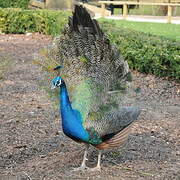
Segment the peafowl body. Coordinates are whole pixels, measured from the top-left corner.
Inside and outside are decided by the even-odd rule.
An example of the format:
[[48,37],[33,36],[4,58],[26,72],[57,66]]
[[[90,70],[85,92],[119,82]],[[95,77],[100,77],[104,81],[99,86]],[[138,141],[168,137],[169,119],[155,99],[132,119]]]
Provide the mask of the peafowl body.
[[138,108],[134,107],[119,107],[119,97],[123,95],[128,84],[130,73],[128,65],[123,59],[116,48],[110,44],[109,40],[101,30],[96,20],[92,20],[85,8],[76,5],[75,10],[72,17],[69,18],[69,24],[65,29],[63,35],[58,38],[54,47],[54,54],[52,54],[61,66],[58,66],[55,70],[59,71],[61,75],[52,80],[53,87],[60,87],[60,113],[61,115],[63,132],[69,137],[78,142],[86,143],[86,149],[80,170],[87,168],[85,164],[87,152],[89,145],[95,146],[99,150],[97,169],[100,169],[101,150],[116,147],[122,144],[127,138],[133,121],[136,120],[140,112]]

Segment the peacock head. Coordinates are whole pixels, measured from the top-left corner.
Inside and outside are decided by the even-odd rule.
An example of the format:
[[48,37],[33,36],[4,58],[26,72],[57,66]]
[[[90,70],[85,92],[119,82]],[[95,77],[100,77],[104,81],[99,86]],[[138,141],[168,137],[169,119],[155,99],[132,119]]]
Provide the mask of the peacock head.
[[62,78],[59,76],[55,77],[52,81],[52,85],[51,89],[55,89],[56,87],[60,87],[63,83],[64,82]]
[[[59,76],[55,77],[52,81],[52,85],[51,89],[53,89],[57,87],[60,87],[63,83],[64,85],[64,83],[63,79]],[[54,68],[54,70],[58,70],[63,67],[61,66],[56,66],[58,67]]]

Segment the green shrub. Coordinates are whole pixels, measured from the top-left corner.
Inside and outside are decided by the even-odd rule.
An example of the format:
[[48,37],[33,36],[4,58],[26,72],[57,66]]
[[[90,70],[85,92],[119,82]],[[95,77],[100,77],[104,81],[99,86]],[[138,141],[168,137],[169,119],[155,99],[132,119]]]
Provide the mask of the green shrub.
[[68,15],[71,13],[63,11],[42,10],[32,10],[12,9],[2,9],[1,7],[0,12],[0,32],[7,33],[20,33],[33,32],[37,32],[45,34],[56,35],[60,33],[60,31],[64,28],[64,24],[66,24]]
[[0,0],[0,7],[3,8],[13,8],[11,7],[16,8],[27,8],[30,0]]
[[[112,22],[101,21],[101,25],[103,29],[108,35],[111,41],[115,43],[119,48],[123,56],[128,62],[131,68],[139,71],[145,73],[150,73],[159,76],[165,76],[174,78],[180,81],[180,42],[162,37],[127,29],[121,28]],[[7,33],[17,33],[36,32],[53,35],[59,35],[60,31],[64,29],[64,26],[67,22],[67,18],[70,14],[70,12],[61,11],[43,10],[33,10],[11,9],[4,9],[0,8],[0,32]]]
[[148,73],[153,74],[159,76],[166,76],[174,78],[180,81],[180,42],[162,37],[135,31],[121,28],[117,27],[113,22],[101,21],[101,25],[103,29],[108,35],[111,41],[113,41],[119,48],[123,56],[128,62],[131,68],[139,71],[143,73]]

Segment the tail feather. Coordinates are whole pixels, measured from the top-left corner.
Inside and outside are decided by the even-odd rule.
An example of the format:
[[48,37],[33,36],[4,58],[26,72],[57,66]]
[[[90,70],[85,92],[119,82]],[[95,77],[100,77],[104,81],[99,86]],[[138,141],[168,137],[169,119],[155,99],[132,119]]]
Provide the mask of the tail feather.
[[70,23],[71,25],[71,29],[77,32],[82,33],[83,33],[83,30],[86,30],[88,28],[89,33],[93,34],[94,35],[98,35],[99,37],[103,37],[103,33],[98,24],[96,20],[92,19],[91,19],[90,15],[87,11],[86,9],[81,6],[77,6],[76,4],[75,9],[75,10],[73,14],[73,17],[72,22],[74,23]]
[[[76,5],[74,11],[73,16],[69,18],[69,22],[68,26],[61,37],[57,40],[56,44],[58,49],[59,55],[57,56],[57,60],[64,67],[63,74],[68,74],[68,81],[74,82],[74,74],[77,74],[77,76],[87,78],[92,78],[95,82],[106,85],[104,87],[111,89],[115,87],[119,87],[122,82],[128,81],[126,75],[130,73],[129,68],[127,62],[123,60],[118,51],[116,47],[111,45],[110,41],[102,31],[98,23],[95,19],[91,19],[90,15],[84,7]],[[78,71],[74,64],[76,64],[79,66]],[[77,78],[76,81],[78,83]],[[81,78],[80,81],[83,79]]]
[[[73,108],[78,109],[81,113],[83,117],[84,121],[90,121],[95,118],[97,122],[97,118],[102,117],[101,119],[110,112],[115,110],[116,112],[118,105],[118,99],[116,94],[108,94],[109,91],[120,91],[119,96],[124,95],[123,92],[126,92],[126,88],[128,88],[128,76],[130,73],[129,67],[127,61],[124,60],[120,54],[118,49],[113,45],[110,42],[106,35],[102,31],[97,21],[91,18],[89,14],[85,8],[81,6],[76,5],[72,17],[70,17],[68,25],[65,29],[63,34],[55,41],[54,46],[57,50],[57,56],[56,60],[63,67],[60,72],[61,77],[65,80],[72,102]],[[125,89],[124,91],[121,89]]]

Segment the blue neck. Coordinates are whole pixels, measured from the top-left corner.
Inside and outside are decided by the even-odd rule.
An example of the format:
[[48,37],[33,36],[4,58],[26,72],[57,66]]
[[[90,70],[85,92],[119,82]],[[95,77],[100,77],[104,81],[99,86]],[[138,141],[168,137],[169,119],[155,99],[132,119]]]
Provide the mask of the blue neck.
[[61,107],[61,108],[65,108],[65,107],[69,109],[69,108],[72,109],[68,94],[68,93],[65,83],[63,83],[62,87],[60,89],[60,101],[61,105],[60,103]]
[[67,135],[67,136],[72,137],[79,140],[86,141],[86,143],[89,139],[89,136],[87,131],[84,128],[82,124],[80,112],[72,108],[69,98],[66,86],[64,82],[62,83],[60,90],[60,110],[62,121],[63,132]]

